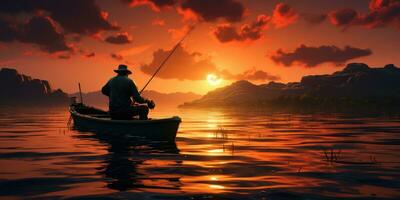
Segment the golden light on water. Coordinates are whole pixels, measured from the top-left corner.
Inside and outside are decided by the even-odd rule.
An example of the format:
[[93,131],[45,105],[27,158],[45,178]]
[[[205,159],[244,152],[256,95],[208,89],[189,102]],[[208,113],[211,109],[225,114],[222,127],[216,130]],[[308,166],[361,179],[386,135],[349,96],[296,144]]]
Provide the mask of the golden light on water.
[[213,86],[217,86],[217,85],[221,84],[222,80],[221,78],[214,74],[208,74],[206,78],[207,82],[211,85]]
[[221,185],[209,185],[210,188],[215,189],[224,189],[225,187]]
[[217,181],[219,179],[216,177],[210,177],[210,180]]

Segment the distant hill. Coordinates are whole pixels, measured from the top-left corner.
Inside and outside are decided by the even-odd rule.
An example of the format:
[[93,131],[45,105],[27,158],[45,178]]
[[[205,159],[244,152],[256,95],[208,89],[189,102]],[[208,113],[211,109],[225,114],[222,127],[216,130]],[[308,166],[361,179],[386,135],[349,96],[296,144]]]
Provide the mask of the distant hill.
[[34,79],[29,76],[17,73],[17,70],[9,68],[0,68],[0,105],[56,105],[63,104],[67,105],[69,103],[69,99],[68,95],[59,89],[55,90],[52,89],[49,82],[45,80]]
[[247,81],[238,81],[228,86],[209,92],[200,99],[190,102],[185,103],[180,107],[245,107],[247,106],[284,108],[305,109],[341,110],[354,109],[383,109],[400,108],[400,69],[391,64],[385,66],[381,68],[372,68],[365,64],[361,63],[350,63],[342,70],[329,75],[315,75],[303,77],[300,82],[296,82],[284,84],[283,83],[271,82],[267,84],[255,85]]
[[[155,101],[157,105],[157,107],[159,106],[176,107],[181,104],[188,101],[193,101],[193,100],[201,98],[201,95],[189,92],[187,93],[178,92],[174,93],[161,93],[156,91],[150,90],[145,90],[142,95],[147,98],[149,98]],[[96,92],[83,93],[83,99],[85,104],[97,106],[104,106],[108,105],[108,98],[99,91],[94,91]],[[79,97],[79,93],[74,93],[69,96],[74,96]]]

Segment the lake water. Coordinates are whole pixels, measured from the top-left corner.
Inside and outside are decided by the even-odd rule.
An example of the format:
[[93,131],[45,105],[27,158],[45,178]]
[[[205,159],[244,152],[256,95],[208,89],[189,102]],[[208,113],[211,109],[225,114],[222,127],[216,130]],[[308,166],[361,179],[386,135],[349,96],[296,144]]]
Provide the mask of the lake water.
[[0,113],[0,199],[54,199],[58,198],[119,199],[265,199],[269,200],[300,199],[400,199],[400,117],[386,116],[310,115],[270,113],[263,111],[246,111],[248,112],[213,110],[165,110],[152,112],[152,117],[179,115],[183,120],[179,130],[175,144],[159,143],[135,139],[130,137],[118,138],[70,129],[67,125],[69,116],[66,108],[40,109],[19,109],[1,108]]

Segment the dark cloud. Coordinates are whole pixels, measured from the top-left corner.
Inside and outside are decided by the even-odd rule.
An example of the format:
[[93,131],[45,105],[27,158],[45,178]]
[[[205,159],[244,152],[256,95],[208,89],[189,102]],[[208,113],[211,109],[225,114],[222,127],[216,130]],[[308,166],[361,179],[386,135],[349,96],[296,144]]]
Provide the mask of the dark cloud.
[[104,30],[114,30],[118,29],[116,26],[111,24],[107,19],[107,13],[100,10],[100,9],[94,0],[1,0],[0,13],[12,15],[25,13],[34,15],[38,13],[45,13],[64,28],[68,32],[83,34],[94,34]]
[[265,80],[273,81],[277,81],[281,79],[280,77],[275,75],[271,75],[270,73],[260,70],[252,69],[245,71],[242,73],[236,74],[232,74],[228,71],[224,70],[225,71],[222,71],[221,75],[224,79],[235,80],[240,80],[259,81],[267,81]]
[[234,41],[242,41],[243,39],[238,32],[237,28],[236,27],[229,24],[220,24],[222,25],[218,25],[214,30],[213,33],[220,42],[224,43]]
[[275,7],[273,11],[272,19],[272,23],[278,28],[286,27],[287,26],[291,24],[296,22],[299,16],[298,15],[294,9],[289,5],[284,3],[278,3]]
[[29,43],[38,45],[43,51],[50,53],[60,52],[65,51],[72,51],[72,48],[66,43],[64,35],[58,31],[53,22],[50,18],[44,17],[38,17],[34,16],[29,21],[24,24],[16,24],[15,22],[0,20],[0,42],[9,42],[18,41],[24,43]]
[[216,28],[213,32],[216,37],[220,42],[224,43],[234,41],[252,41],[260,39],[262,35],[262,30],[266,29],[268,24],[271,18],[265,15],[259,15],[256,21],[253,22],[249,24],[244,24],[238,31],[236,27],[235,27],[229,24],[225,24],[219,25]]
[[276,53],[270,57],[274,62],[289,67],[296,64],[301,65],[307,67],[314,67],[319,65],[323,63],[332,63],[339,66],[352,59],[371,55],[372,51],[369,49],[365,49],[357,48],[349,46],[344,47],[343,49],[335,46],[329,46],[325,45],[318,47],[310,47],[302,45],[296,49],[292,52],[285,52],[280,49]]
[[20,34],[18,29],[17,31],[17,25],[9,21],[3,20],[5,19],[0,18],[0,41],[3,42],[11,42],[16,41]]
[[[208,58],[200,58],[201,54],[197,53],[191,53],[189,52],[181,46],[178,47],[175,52],[165,64],[158,74],[157,77],[165,79],[193,80],[203,80],[210,73],[217,73],[218,71],[215,64]],[[141,71],[148,75],[152,75],[157,69],[159,65],[167,56],[171,51],[167,50],[159,49],[153,53],[153,59],[151,63],[141,66]]]
[[114,44],[127,44],[131,42],[132,40],[130,35],[126,32],[122,33],[120,33],[116,35],[108,36],[105,40],[106,42]]
[[[236,22],[241,21],[245,13],[245,7],[241,2],[234,0],[184,0],[182,4],[181,3],[181,8],[184,14],[190,15],[194,14],[199,20],[203,20],[209,22],[213,22],[221,19],[225,20],[229,22]],[[184,13],[188,11],[190,13]]]
[[100,10],[94,0],[2,0],[0,8],[0,41],[7,42],[18,41],[24,43],[29,43],[38,45],[44,52],[53,53],[64,51],[72,51],[71,45],[67,45],[65,35],[70,34],[72,41],[77,42],[77,38],[81,38],[82,35],[94,35],[105,30],[117,30],[118,28],[107,20],[107,13]]
[[335,25],[344,27],[348,27],[356,25],[363,26],[369,28],[377,28],[384,27],[392,25],[398,28],[400,27],[400,0],[371,0],[369,4],[369,12],[365,14],[360,13],[354,9],[349,8],[345,9],[337,10],[330,13],[329,16],[331,23]]
[[123,56],[119,54],[115,53],[112,53],[110,54],[111,58],[112,58],[116,60],[121,61],[123,60]]
[[347,9],[343,9],[331,12],[329,15],[329,20],[330,18],[331,23],[337,26],[347,26],[358,23],[359,19],[359,14],[354,9],[348,8]]
[[26,25],[24,31],[21,41],[25,42],[30,43],[38,44],[42,50],[52,53],[60,51],[68,51],[72,49],[66,44],[64,35],[57,31],[55,26],[49,18],[43,17],[32,17]]

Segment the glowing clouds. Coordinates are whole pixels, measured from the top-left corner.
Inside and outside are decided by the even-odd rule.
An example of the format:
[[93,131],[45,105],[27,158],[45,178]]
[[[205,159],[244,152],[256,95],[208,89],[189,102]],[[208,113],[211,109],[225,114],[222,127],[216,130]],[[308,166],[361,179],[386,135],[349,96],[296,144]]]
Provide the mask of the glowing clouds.
[[[211,60],[211,58],[202,56],[202,54],[197,52],[191,53],[181,46],[179,46],[174,53],[159,72],[157,76],[158,78],[167,79],[190,80],[202,80],[206,79],[210,85],[217,85],[221,83],[222,79],[227,80],[250,80],[254,81],[275,80],[279,80],[279,77],[270,74],[264,71],[254,69],[248,70],[242,73],[236,74],[231,73],[229,69],[220,70]],[[148,75],[152,75],[157,69],[162,62],[172,50],[166,50],[160,49],[153,53],[153,60],[148,64],[141,66],[141,71]]]
[[153,10],[157,12],[161,11],[163,9],[171,8],[176,2],[176,0],[121,0],[122,2],[127,3],[131,6],[134,7],[142,5],[147,5]]
[[258,15],[257,20],[249,24],[245,24],[238,30],[233,26],[229,24],[223,24],[219,25],[214,29],[213,33],[219,41],[223,43],[233,41],[252,41],[260,39],[262,36],[262,30],[266,29],[268,24],[271,18],[265,15]]
[[217,25],[213,32],[214,36],[222,43],[225,43],[233,41],[243,42],[250,41],[255,41],[262,38],[262,31],[267,29],[269,24],[272,24],[274,28],[279,29],[290,25],[294,23],[298,20],[299,16],[291,6],[283,3],[279,3],[274,8],[272,16],[269,16],[264,14],[258,15],[256,20],[255,20],[250,23],[245,23],[239,28],[231,24],[221,24]]
[[400,0],[371,0],[369,4],[369,12],[365,14],[362,14],[351,8],[343,9],[334,11],[329,14],[329,18],[332,24],[339,26],[348,27],[358,25],[363,26],[369,28],[378,28],[387,26],[392,25],[396,27],[400,27]]
[[290,5],[284,3],[280,3],[278,4],[277,4],[273,11],[272,19],[272,23],[274,24],[276,28],[280,28],[285,27],[291,24],[296,22],[299,17],[298,15]]
[[[194,53],[190,53],[180,45],[176,50],[160,71],[158,75],[159,78],[167,79],[190,80],[202,80],[210,73],[214,73],[218,71],[214,63],[208,58],[201,58],[201,54],[196,52]],[[167,50],[159,49],[153,53],[153,58],[152,63],[141,66],[141,71],[148,75],[152,75],[157,69],[159,65],[167,56],[172,50]]]

